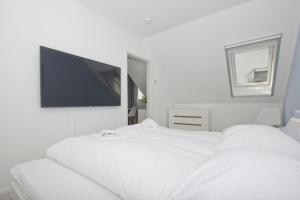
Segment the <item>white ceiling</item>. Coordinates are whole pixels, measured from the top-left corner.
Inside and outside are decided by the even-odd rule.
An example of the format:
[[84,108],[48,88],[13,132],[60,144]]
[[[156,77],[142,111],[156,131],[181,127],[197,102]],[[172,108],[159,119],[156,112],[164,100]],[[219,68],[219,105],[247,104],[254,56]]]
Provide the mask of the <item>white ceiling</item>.
[[[146,37],[166,30],[185,23],[191,20],[208,15],[233,6],[250,1],[251,0],[75,0],[84,6],[95,11],[115,24],[140,37]],[[151,16],[153,22],[150,24],[144,24],[144,18]]]

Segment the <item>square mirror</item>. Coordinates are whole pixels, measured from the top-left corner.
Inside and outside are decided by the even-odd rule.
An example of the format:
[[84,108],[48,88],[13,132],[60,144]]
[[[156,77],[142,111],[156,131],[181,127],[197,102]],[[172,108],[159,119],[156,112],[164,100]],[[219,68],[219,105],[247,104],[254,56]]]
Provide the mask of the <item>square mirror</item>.
[[233,97],[240,96],[272,96],[274,91],[274,85],[276,72],[279,53],[280,41],[281,41],[282,33],[277,35],[268,37],[249,41],[232,45],[225,46],[226,55],[231,89],[231,94]]

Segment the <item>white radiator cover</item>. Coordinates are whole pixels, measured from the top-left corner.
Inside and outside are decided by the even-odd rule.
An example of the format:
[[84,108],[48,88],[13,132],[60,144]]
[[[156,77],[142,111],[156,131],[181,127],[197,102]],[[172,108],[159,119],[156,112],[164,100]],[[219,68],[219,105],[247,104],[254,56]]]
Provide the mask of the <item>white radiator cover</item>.
[[209,110],[207,109],[170,109],[169,112],[169,128],[181,129],[197,131],[206,131],[210,130]]

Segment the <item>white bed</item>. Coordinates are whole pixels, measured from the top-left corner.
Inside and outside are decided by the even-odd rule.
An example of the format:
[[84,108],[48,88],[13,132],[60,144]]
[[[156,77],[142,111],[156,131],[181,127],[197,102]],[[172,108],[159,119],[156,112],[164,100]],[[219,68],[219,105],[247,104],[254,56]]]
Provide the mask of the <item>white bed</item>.
[[[22,164],[13,169],[12,173],[31,200],[87,199],[87,194],[89,200],[102,195],[102,199],[113,200],[121,198],[125,200],[220,200],[300,200],[300,143],[276,128],[258,125],[239,125],[224,130],[221,134],[217,132],[195,132],[163,128],[150,121],[138,125],[118,128],[118,129],[97,134],[66,139],[54,145],[47,150],[48,159]],[[40,170],[34,170],[36,166],[40,166]],[[78,190],[83,186],[84,190]],[[49,172],[50,176],[44,175]],[[57,186],[56,181],[60,182]]]
[[11,172],[13,176],[12,186],[14,190],[17,194],[20,200],[82,200],[86,199],[91,200],[121,200],[121,198],[115,194],[91,180],[83,176],[78,173],[63,166],[50,159],[42,159],[20,164],[12,169]]

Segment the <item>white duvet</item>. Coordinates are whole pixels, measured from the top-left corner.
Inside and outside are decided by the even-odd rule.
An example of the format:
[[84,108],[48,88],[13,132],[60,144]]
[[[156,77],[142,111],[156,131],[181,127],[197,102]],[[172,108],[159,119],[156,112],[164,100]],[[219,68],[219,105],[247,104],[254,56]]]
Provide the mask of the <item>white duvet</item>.
[[221,134],[207,132],[188,134],[188,132],[163,128],[147,129],[138,125],[116,129],[114,136],[97,134],[66,139],[47,149],[47,156],[103,185],[126,200],[200,200],[232,200],[236,199],[251,200],[259,199],[264,200],[292,200],[300,199],[300,162],[295,159],[260,150],[232,149],[225,149],[219,150],[218,146],[222,145],[223,141]]

